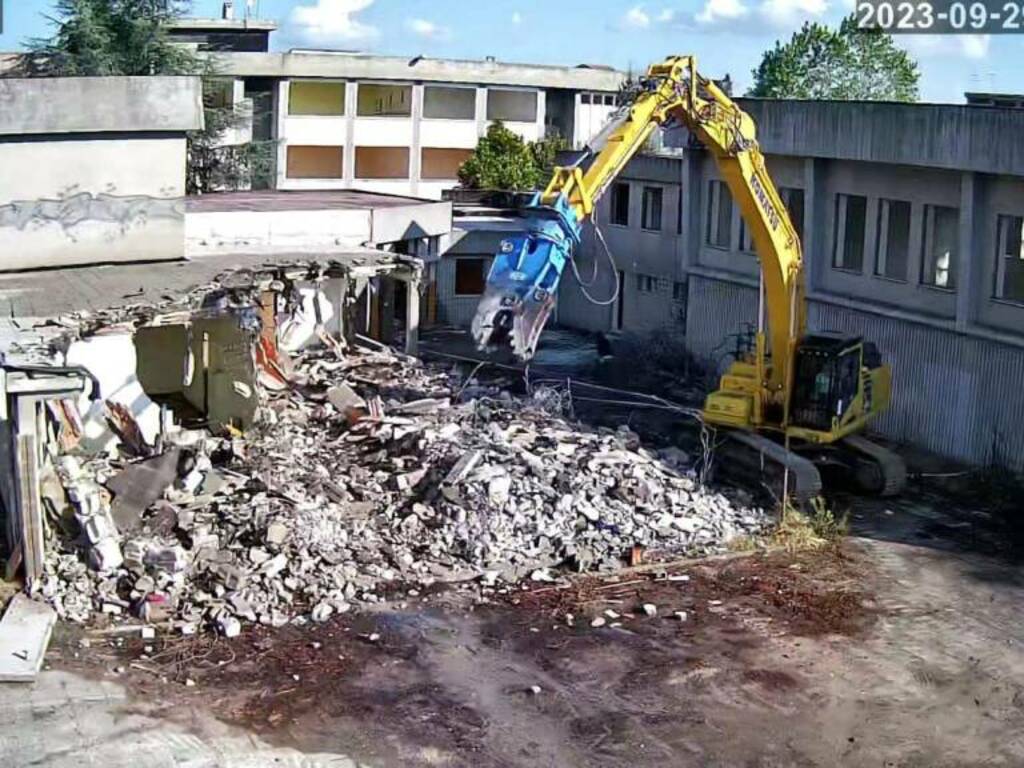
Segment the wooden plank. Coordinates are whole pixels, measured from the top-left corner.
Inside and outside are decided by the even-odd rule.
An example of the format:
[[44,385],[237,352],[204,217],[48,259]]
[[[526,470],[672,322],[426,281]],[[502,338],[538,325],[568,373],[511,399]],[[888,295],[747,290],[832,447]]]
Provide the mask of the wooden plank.
[[49,605],[33,601],[19,592],[11,601],[0,623],[0,682],[33,682],[41,668],[57,615]]

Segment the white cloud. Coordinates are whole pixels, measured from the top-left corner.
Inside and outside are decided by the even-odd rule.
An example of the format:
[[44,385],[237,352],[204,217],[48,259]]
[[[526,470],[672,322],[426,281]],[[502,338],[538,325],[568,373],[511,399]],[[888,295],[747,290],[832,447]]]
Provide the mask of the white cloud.
[[743,4],[742,0],[706,0],[704,7],[696,16],[696,20],[703,24],[712,24],[720,20],[734,20],[744,17],[749,13],[749,9]]
[[650,25],[650,17],[645,11],[642,5],[637,5],[628,10],[622,19],[624,26],[636,29],[647,29]]
[[906,35],[900,42],[901,46],[917,58],[950,57],[956,57],[974,60],[980,60],[988,57],[991,39],[990,35],[934,35]]
[[669,8],[664,8],[660,13],[657,19],[660,23],[669,23],[673,21],[676,15],[674,10]]
[[990,43],[991,39],[991,35],[965,35],[959,37],[963,55],[967,58],[972,59],[983,59],[988,57]]
[[447,40],[450,36],[450,30],[431,21],[419,18],[408,19],[406,25],[413,33],[422,38],[433,40]]
[[514,11],[512,15],[511,20],[514,25],[520,25],[522,22],[522,15],[518,11]]
[[778,26],[795,26],[810,17],[821,17],[828,9],[828,0],[764,0],[759,7],[759,12],[768,21]]
[[363,40],[377,36],[378,30],[374,27],[360,22],[355,15],[369,8],[376,0],[314,0],[313,4],[295,6],[289,17],[289,26],[293,28],[299,38],[317,44],[327,44],[343,41]]

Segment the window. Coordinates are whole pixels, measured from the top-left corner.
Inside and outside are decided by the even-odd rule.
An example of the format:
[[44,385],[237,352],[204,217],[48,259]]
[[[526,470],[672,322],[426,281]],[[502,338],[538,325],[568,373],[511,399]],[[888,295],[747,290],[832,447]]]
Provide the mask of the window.
[[711,246],[728,249],[731,245],[732,202],[730,194],[724,182],[720,181],[709,181],[709,188],[706,227],[706,243]]
[[688,297],[687,284],[686,282],[675,281],[673,284],[673,292],[672,290],[673,301],[677,303],[685,303]]
[[287,146],[287,177],[295,179],[304,178],[327,179],[339,179],[343,177],[343,147],[337,146],[296,146]]
[[487,119],[514,122],[537,122],[538,100],[536,91],[493,89],[488,89],[487,112]]
[[648,187],[644,186],[642,194],[642,228],[646,230],[656,231],[660,231],[662,227],[662,214],[663,192],[662,188],[658,187]]
[[392,85],[365,83],[359,83],[357,97],[357,116],[395,117],[406,117],[411,115],[412,93],[412,86],[406,85]]
[[203,82],[203,102],[205,108],[229,108],[233,106],[234,102],[234,81],[229,79],[210,79]]
[[866,214],[866,197],[839,193],[836,198],[834,247],[833,252],[833,266],[837,269],[862,273],[863,267]]
[[590,93],[581,93],[580,96],[581,104],[587,105],[591,104],[591,98],[592,98]]
[[460,257],[455,259],[455,295],[460,296],[479,296],[484,292],[485,284],[485,258],[466,258]]
[[906,282],[908,269],[911,204],[905,201],[883,199],[879,201],[876,234],[876,262],[875,275]]
[[923,252],[922,267],[922,283],[932,286],[951,290],[955,288],[957,263],[956,255],[959,229],[959,212],[957,208],[932,205],[926,205],[924,209],[924,226],[922,248]]
[[656,291],[657,285],[657,279],[653,276],[642,274],[637,274],[637,290],[646,293],[652,293]]
[[615,95],[611,94],[605,94],[604,97],[604,102],[603,102],[605,106],[615,106]]
[[343,116],[345,112],[346,83],[337,81],[290,81],[289,89],[288,111],[290,115],[299,116],[315,115],[320,116]]
[[610,224],[626,227],[629,224],[630,184],[619,182],[614,184],[611,191],[610,208]]
[[1024,230],[1024,217],[1005,215],[999,215],[998,220],[998,241],[996,284],[996,297],[1010,301],[1024,302],[1024,239],[1021,234]]
[[466,149],[436,148],[423,148],[421,156],[421,178],[431,180],[439,180],[456,179],[458,175],[458,168],[472,155],[472,150]]
[[427,85],[424,89],[423,117],[430,119],[448,119],[471,120],[475,119],[476,109],[476,90],[472,88],[435,86]]
[[409,147],[355,147],[355,177],[361,179],[404,179],[409,177]]
[[753,253],[755,252],[755,248],[752,236],[747,227],[745,220],[741,216],[740,220],[739,241],[739,251]]
[[796,188],[783,187],[779,189],[779,193],[786,208],[792,223],[801,241],[803,237],[804,217],[804,189]]

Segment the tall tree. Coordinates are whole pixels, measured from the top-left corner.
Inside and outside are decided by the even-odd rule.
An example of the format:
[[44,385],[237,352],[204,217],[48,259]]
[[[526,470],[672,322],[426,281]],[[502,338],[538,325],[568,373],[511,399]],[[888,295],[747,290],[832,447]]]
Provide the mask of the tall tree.
[[189,10],[191,0],[58,0],[54,17],[50,19],[55,28],[52,37],[35,39],[28,42],[29,53],[23,58],[22,73],[28,76],[114,76],[203,75],[204,129],[190,134],[188,140],[187,192],[194,194],[243,187],[267,173],[272,163],[274,142],[252,142],[241,145],[224,144],[226,132],[247,122],[250,117],[223,98],[225,84],[211,57],[203,56],[170,40],[167,33],[168,26]]
[[917,101],[919,74],[916,62],[904,51],[895,45],[891,36],[879,30],[859,30],[853,15],[844,18],[836,30],[817,23],[805,23],[786,44],[777,41],[773,49],[765,52],[759,65],[753,72],[754,84],[748,95],[775,98],[878,100],[909,102]]

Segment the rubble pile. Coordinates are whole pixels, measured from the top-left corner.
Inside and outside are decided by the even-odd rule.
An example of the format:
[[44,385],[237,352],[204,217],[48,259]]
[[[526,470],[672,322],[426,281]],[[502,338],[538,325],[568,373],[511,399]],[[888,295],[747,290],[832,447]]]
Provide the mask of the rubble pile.
[[646,451],[629,429],[593,431],[565,420],[550,390],[523,399],[384,349],[351,348],[342,356],[334,350],[306,351],[296,358],[288,387],[263,393],[256,426],[243,436],[184,429],[168,435],[161,448],[127,462],[108,456],[62,457],[57,470],[71,503],[74,522],[50,551],[39,591],[65,619],[88,621],[97,613],[137,616],[148,622],[170,621],[185,633],[212,626],[231,637],[245,621],[279,625],[301,616],[320,622],[358,602],[375,602],[395,586],[416,590],[438,582],[546,577],[546,569],[562,565],[581,570],[617,567],[638,547],[653,553],[702,553],[718,549],[733,536],[756,532],[768,522],[764,511],[700,486],[685,454],[677,449]]

